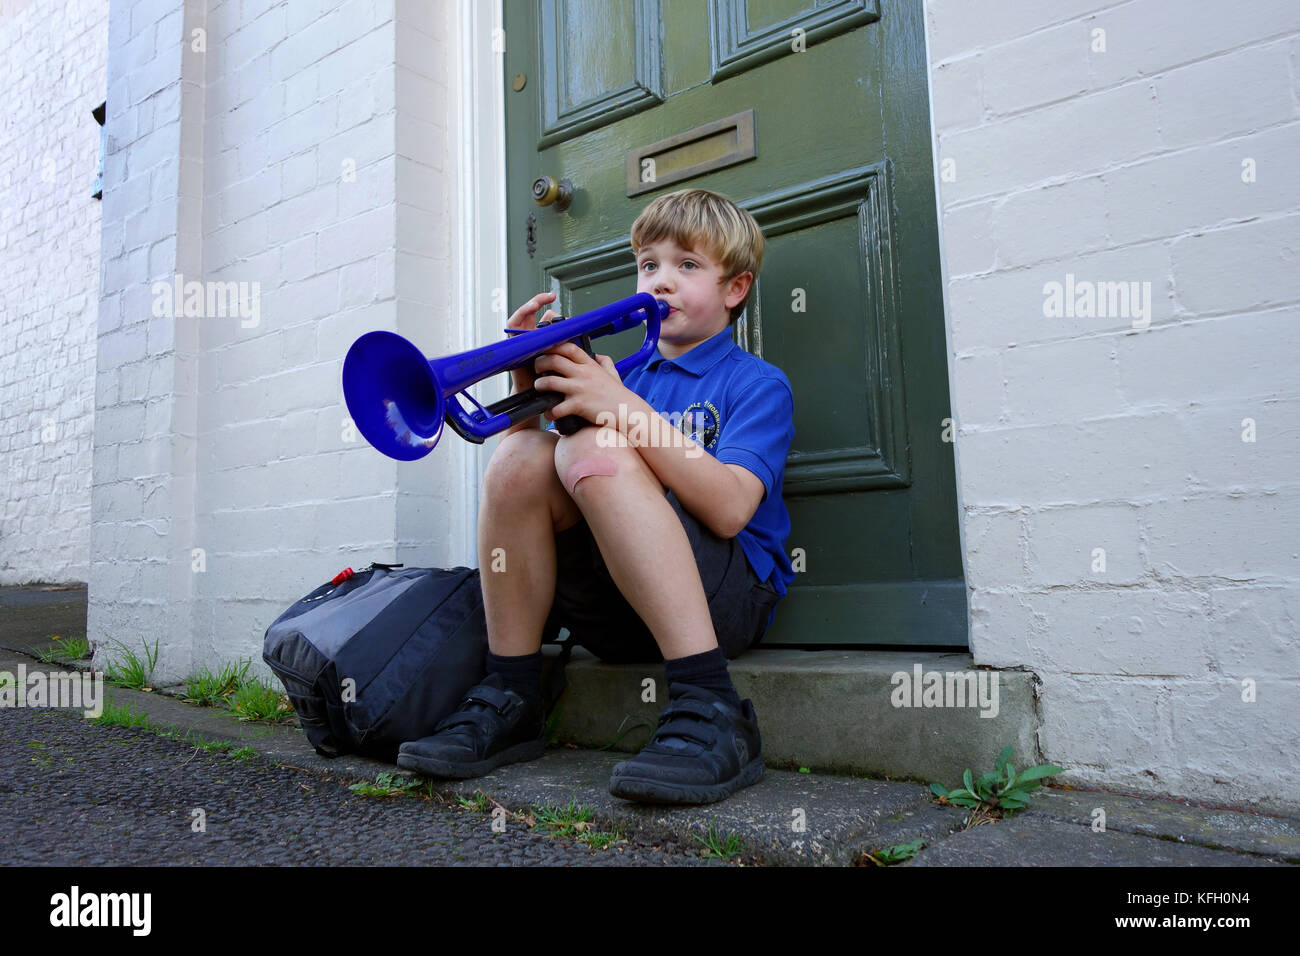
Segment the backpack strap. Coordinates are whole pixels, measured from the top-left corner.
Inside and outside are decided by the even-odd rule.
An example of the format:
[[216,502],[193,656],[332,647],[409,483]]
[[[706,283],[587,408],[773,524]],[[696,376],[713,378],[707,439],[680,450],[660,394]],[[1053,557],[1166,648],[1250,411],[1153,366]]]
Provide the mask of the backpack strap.
[[333,759],[342,755],[342,751],[338,747],[332,733],[324,728],[304,725],[303,729],[309,741],[318,755],[326,759]]

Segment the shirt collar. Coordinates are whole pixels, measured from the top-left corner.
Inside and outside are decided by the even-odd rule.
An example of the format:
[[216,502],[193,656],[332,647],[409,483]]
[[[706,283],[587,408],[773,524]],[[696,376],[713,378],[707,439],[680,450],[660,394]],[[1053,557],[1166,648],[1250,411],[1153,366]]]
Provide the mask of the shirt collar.
[[666,359],[656,346],[655,354],[649,361],[647,367],[654,371],[660,363],[667,362],[700,378],[708,372],[735,346],[731,334],[731,326],[729,325],[710,338],[699,343],[688,351],[674,359]]

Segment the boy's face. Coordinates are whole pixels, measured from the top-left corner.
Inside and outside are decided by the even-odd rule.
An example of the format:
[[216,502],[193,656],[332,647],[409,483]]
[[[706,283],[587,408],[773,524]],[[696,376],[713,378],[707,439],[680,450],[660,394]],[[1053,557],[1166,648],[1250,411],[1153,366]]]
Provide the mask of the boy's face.
[[742,301],[752,279],[752,273],[746,272],[725,283],[722,266],[707,253],[681,248],[673,239],[664,239],[641,248],[637,255],[638,281],[637,291],[651,294],[667,302],[674,309],[660,325],[660,350],[666,358],[674,358],[729,326],[730,309]]

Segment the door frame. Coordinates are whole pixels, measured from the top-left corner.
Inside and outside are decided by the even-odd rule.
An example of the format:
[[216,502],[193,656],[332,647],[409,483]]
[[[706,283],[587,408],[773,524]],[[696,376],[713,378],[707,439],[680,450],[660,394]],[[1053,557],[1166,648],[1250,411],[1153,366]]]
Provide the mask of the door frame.
[[[502,53],[493,51],[493,38],[503,36],[503,0],[460,0],[458,11],[459,63],[456,135],[458,139],[456,234],[460,241],[453,247],[457,258],[458,351],[500,340],[511,309],[493,313],[494,289],[508,290],[506,213],[505,94]],[[490,439],[482,445],[458,442],[465,450],[457,478],[467,485],[465,521],[451,523],[464,529],[464,538],[456,546],[470,557],[469,566],[477,565],[477,525],[481,479],[499,439]],[[476,386],[476,393],[484,405],[504,397],[509,392],[504,374]]]

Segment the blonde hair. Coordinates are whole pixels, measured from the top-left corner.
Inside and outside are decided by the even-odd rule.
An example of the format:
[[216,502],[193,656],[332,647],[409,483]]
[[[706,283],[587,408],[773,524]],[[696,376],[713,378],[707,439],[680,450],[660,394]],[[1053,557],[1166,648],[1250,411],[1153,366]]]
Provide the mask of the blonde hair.
[[725,196],[705,189],[693,188],[676,191],[656,198],[638,216],[631,230],[631,244],[635,256],[643,247],[669,238],[682,248],[703,251],[720,263],[724,273],[724,283],[747,271],[754,275],[743,300],[730,310],[730,322],[734,323],[745,308],[752,294],[762,262],[765,242],[760,228],[752,216]]

